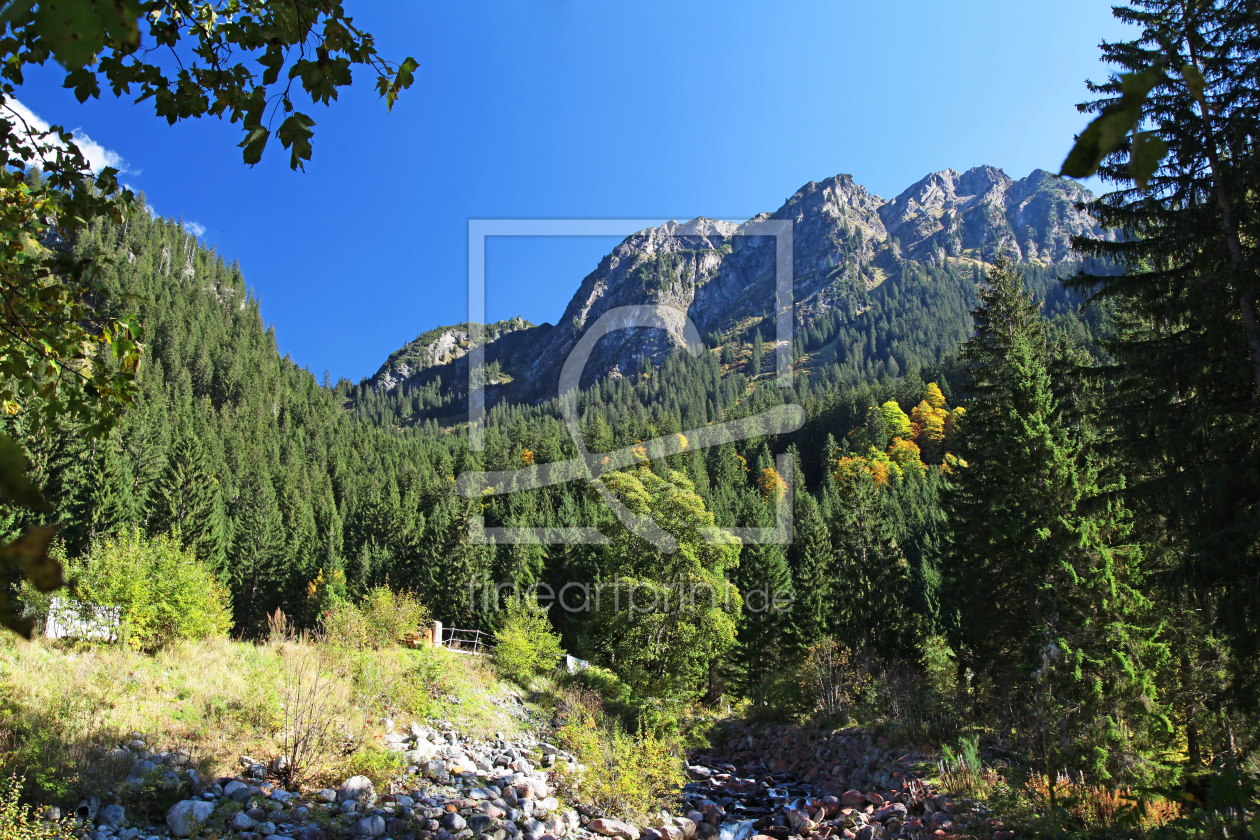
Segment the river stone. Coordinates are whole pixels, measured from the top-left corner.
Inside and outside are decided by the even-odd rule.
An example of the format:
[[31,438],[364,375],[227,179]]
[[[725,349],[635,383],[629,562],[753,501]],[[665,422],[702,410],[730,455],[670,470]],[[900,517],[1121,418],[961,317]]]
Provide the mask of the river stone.
[[620,840],[640,840],[640,833],[636,827],[614,819],[600,818],[591,821],[587,827],[591,831],[606,837],[611,837]]
[[257,825],[257,821],[246,814],[242,812],[234,815],[228,826],[237,831],[247,831],[252,829]]
[[842,807],[849,808],[860,808],[866,804],[866,796],[862,793],[856,790],[848,790],[843,793],[840,799]]
[[877,822],[883,822],[888,819],[894,817],[900,820],[904,820],[908,810],[905,804],[895,802],[886,805],[875,812],[871,819]]
[[337,802],[354,801],[358,803],[369,805],[375,801],[376,795],[371,780],[365,776],[352,776],[342,784],[337,795]]
[[98,816],[98,820],[100,824],[110,826],[116,829],[122,827],[125,820],[125,812],[123,806],[116,804],[112,804],[101,809]]
[[385,834],[386,827],[385,820],[379,815],[372,815],[358,820],[351,828],[351,833],[356,836],[375,837],[379,837]]
[[244,803],[249,799],[250,793],[249,786],[237,780],[231,780],[224,785],[223,790],[223,795],[228,798],[240,803]]
[[193,800],[184,800],[173,805],[168,811],[166,818],[166,823],[174,837],[188,837],[196,827],[203,823],[214,810],[215,806],[212,802]]

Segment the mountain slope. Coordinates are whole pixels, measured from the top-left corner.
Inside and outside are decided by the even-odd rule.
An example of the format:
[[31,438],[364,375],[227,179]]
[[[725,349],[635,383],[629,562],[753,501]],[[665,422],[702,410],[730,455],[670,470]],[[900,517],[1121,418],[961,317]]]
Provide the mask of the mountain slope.
[[[852,383],[941,359],[966,337],[979,267],[1004,251],[1023,264],[1027,281],[1041,297],[1063,298],[1055,279],[1075,269],[1069,241],[1077,234],[1105,235],[1078,205],[1090,196],[1081,186],[1039,170],[1018,180],[986,165],[960,173],[949,169],[929,175],[888,201],[842,174],[803,186],[777,211],[750,219],[790,220],[793,224],[795,359],[822,349],[811,368],[819,373],[821,360],[836,366],[835,378]],[[672,222],[628,236],[581,282],[556,326],[491,327],[486,348],[488,401],[531,402],[555,395],[561,366],[589,327],[614,307],[654,304],[685,311],[711,344],[744,340],[752,328],[772,342],[775,270],[773,237],[743,235],[745,226],[700,218],[684,223]],[[434,344],[424,350],[430,362],[419,367],[394,365],[365,383],[372,391],[406,395],[439,382],[443,406],[455,406],[467,380],[467,329],[427,332]],[[601,338],[585,367],[583,385],[604,377],[618,378],[685,345],[680,328],[622,330]]]

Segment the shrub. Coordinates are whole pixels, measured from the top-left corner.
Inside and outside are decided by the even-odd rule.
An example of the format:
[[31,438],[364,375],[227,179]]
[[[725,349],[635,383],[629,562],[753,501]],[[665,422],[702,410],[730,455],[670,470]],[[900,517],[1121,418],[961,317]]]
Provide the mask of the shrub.
[[151,652],[182,640],[196,640],[226,635],[232,626],[228,592],[205,565],[169,535],[148,539],[135,529],[119,535],[94,542],[83,556],[69,562],[71,607],[85,623],[98,622],[102,607],[118,607],[120,639],[136,650]]
[[302,636],[281,645],[282,664],[281,695],[284,723],[279,738],[282,754],[287,760],[281,775],[288,787],[303,780],[313,766],[321,764],[329,758],[338,741],[339,732],[350,705],[343,686],[331,668],[329,652],[306,637]]
[[12,774],[0,787],[0,840],[71,840],[75,836],[67,825],[40,819],[33,814],[30,807],[19,802],[23,780]]
[[813,700],[813,710],[824,718],[844,725],[848,723],[851,712],[863,689],[869,682],[869,675],[856,661],[850,651],[838,645],[834,639],[828,637],[809,648],[799,673],[799,678],[805,695]]
[[324,630],[327,641],[335,645],[355,650],[379,650],[398,645],[403,636],[429,623],[428,609],[410,592],[395,592],[384,586],[371,588],[358,605],[344,602],[330,610],[324,617]]
[[495,667],[503,677],[523,685],[535,675],[548,672],[555,668],[564,654],[557,636],[552,629],[545,609],[532,598],[512,598],[507,601],[504,619],[498,632],[493,656]]
[[925,639],[922,649],[922,664],[929,685],[940,697],[951,698],[955,696],[958,690],[957,667],[954,652],[942,636],[932,636]]
[[951,792],[974,796],[984,792],[986,781],[979,746],[979,735],[961,736],[956,751],[947,744],[942,747],[943,756],[939,763],[939,770],[943,785]]
[[356,751],[347,757],[343,771],[347,775],[361,775],[369,778],[377,790],[386,788],[391,780],[406,769],[407,762],[401,753],[387,751],[374,747],[368,747]]
[[579,690],[567,692],[563,705],[564,723],[557,734],[560,744],[576,758],[580,767],[562,765],[559,774],[561,795],[589,804],[609,816],[642,823],[657,815],[662,808],[669,809],[684,780],[681,744],[675,739],[658,737],[649,730],[631,736],[614,717],[606,715],[598,696]]

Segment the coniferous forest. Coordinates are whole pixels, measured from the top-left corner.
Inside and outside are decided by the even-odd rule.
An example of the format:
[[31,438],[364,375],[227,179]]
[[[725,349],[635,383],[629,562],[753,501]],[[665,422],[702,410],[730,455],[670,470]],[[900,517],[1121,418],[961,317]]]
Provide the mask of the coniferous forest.
[[[697,714],[837,726],[879,719],[884,731],[926,744],[976,736],[1002,761],[1088,784],[1210,797],[1254,783],[1260,734],[1260,435],[1260,265],[1256,258],[1257,16],[1253,3],[1139,1],[1115,12],[1143,34],[1102,48],[1122,75],[1094,86],[1082,111],[1100,120],[1078,138],[1065,174],[1100,174],[1110,190],[1077,205],[1106,235],[1077,227],[1067,260],[1021,258],[1013,239],[910,258],[911,245],[895,240],[879,265],[858,231],[821,270],[831,303],[796,315],[790,388],[774,378],[774,316],[743,313],[707,332],[701,353],[657,352],[572,394],[587,451],[636,450],[636,463],[603,476],[516,492],[461,496],[463,473],[523,471],[580,457],[557,398],[489,401],[481,452],[470,449],[464,367],[437,362],[399,383],[334,381],[282,353],[239,264],[143,205],[69,229],[26,230],[30,243],[91,267],[92,324],[124,324],[140,359],[84,352],[82,369],[126,373],[117,423],[61,408],[54,391],[6,393],[2,428],[29,461],[27,475],[49,504],[0,506],[5,544],[56,524],[51,553],[71,571],[109,541],[152,541],[197,559],[224,600],[232,637],[249,642],[275,637],[278,620],[295,632],[325,632],[341,609],[395,593],[449,627],[520,637],[524,608],[533,633],[604,670],[608,697],[644,733],[686,730]],[[696,449],[685,440],[694,431],[790,404],[804,411],[800,429]],[[485,537],[531,527],[599,530],[603,541],[546,544]],[[37,166],[22,166],[9,187],[24,195],[61,187]],[[14,573],[7,598],[29,611],[49,607]],[[627,526],[608,501],[660,525],[660,539]],[[732,536],[731,529],[782,530],[788,518],[791,538],[764,542]],[[425,333],[389,360],[422,355],[445,328]],[[709,601],[679,596],[681,585],[727,594]],[[542,618],[513,599],[524,591],[542,597]],[[537,327],[515,320],[492,325],[496,336]],[[682,440],[671,455],[643,448],[655,439]],[[495,363],[487,374],[495,385],[514,377]],[[70,574],[67,597],[88,591]]]

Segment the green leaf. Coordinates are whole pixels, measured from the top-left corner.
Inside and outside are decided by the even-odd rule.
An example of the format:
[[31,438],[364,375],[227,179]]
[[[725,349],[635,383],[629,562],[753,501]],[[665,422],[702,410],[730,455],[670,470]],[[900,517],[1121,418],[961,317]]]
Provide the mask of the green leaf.
[[51,506],[26,474],[29,462],[25,452],[11,437],[0,431],[0,500],[10,504],[36,510],[52,510]]
[[1145,189],[1151,177],[1157,169],[1161,160],[1168,154],[1168,146],[1164,141],[1152,132],[1142,132],[1134,135],[1130,156],[1130,173],[1139,187]]
[[1185,63],[1181,69],[1181,73],[1185,81],[1193,96],[1197,99],[1201,99],[1204,93],[1205,81],[1200,71],[1197,66],[1191,63]]
[[[57,526],[37,526],[29,529],[19,538],[0,548],[0,568],[16,568],[21,570],[25,578],[40,592],[54,591],[64,585],[63,569],[60,564],[48,554],[48,549],[57,531]],[[20,615],[14,608],[6,592],[0,589],[0,624],[29,639],[34,626],[33,621]]]
[[414,83],[414,72],[419,63],[412,57],[408,56],[400,65],[393,81],[385,92],[387,110],[392,112],[392,107],[402,90],[409,88]]
[[137,20],[143,12],[138,0],[97,0],[96,7],[105,31],[110,39],[132,47],[138,47],[140,43],[140,31]]
[[310,117],[299,112],[295,112],[284,120],[277,134],[285,148],[291,148],[291,169],[304,168],[301,161],[310,159],[312,152],[310,138],[314,135],[310,128],[316,124]]
[[63,87],[73,89],[77,100],[81,103],[86,102],[87,99],[99,96],[100,90],[97,75],[93,70],[87,67],[80,67],[69,72],[64,80]]
[[260,160],[270,135],[269,131],[259,125],[249,129],[245,140],[238,145],[244,149],[243,156],[244,162],[250,165],[257,164]]
[[92,0],[41,0],[35,13],[35,30],[43,39],[56,59],[69,71],[88,64],[105,43],[105,28]]
[[1150,90],[1166,78],[1159,64],[1138,72],[1121,75],[1122,93],[1121,98],[1105,107],[1080,135],[1061,167],[1060,175],[1083,179],[1095,174],[1103,159],[1122,145],[1127,134],[1137,126],[1141,119],[1144,105]]
[[273,44],[268,46],[263,55],[257,61],[266,68],[263,77],[263,86],[273,84],[277,81],[284,62],[284,55],[280,46]]
[[0,13],[0,28],[15,20],[27,12],[34,6],[35,0],[13,0]]
[[24,618],[15,611],[7,594],[0,591],[0,624],[27,639],[31,638],[34,627],[34,621],[29,618]]
[[48,549],[57,532],[57,526],[35,526],[30,528],[20,537],[0,549],[0,562],[21,568],[27,580],[40,592],[54,591],[64,585],[62,566],[47,554]]

